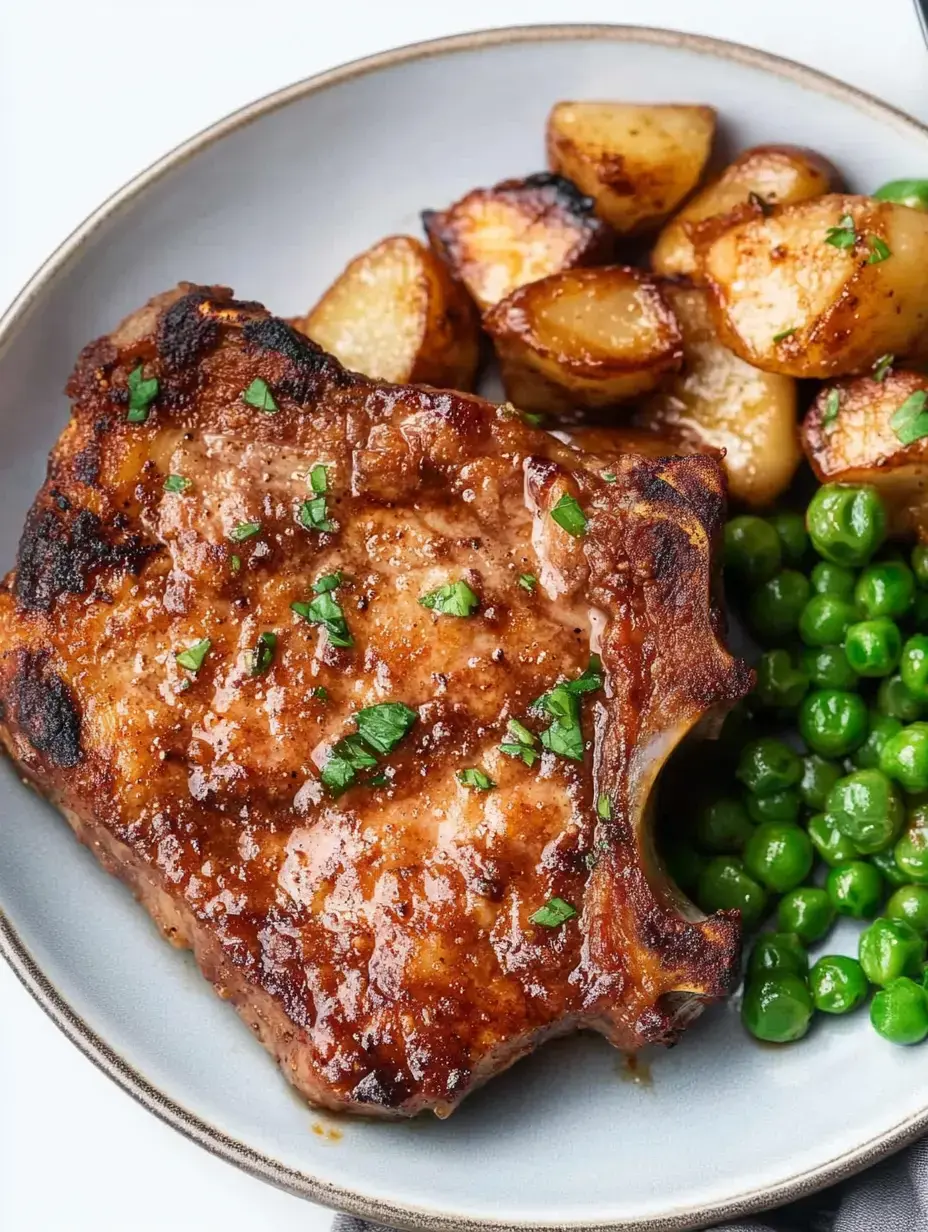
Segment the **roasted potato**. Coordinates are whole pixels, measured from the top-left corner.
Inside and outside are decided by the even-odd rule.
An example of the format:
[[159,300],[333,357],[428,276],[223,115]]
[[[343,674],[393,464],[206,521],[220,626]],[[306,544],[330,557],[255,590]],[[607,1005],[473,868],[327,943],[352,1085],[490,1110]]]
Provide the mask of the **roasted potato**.
[[602,426],[580,427],[553,433],[561,439],[579,449],[605,457],[626,454],[638,454],[650,458],[686,455],[697,453],[716,455],[718,451],[700,442],[667,433],[660,433],[622,423],[616,426]]
[[802,424],[802,444],[815,474],[822,483],[870,484],[879,489],[885,501],[893,534],[915,533],[928,540],[928,435],[912,440],[912,433],[928,427],[928,417],[921,408],[928,403],[928,375],[899,369],[888,374],[882,381],[866,376],[837,382],[821,390]]
[[698,261],[713,298],[713,311],[720,338],[743,359],[765,370],[794,376],[824,378],[867,370],[882,353],[910,356],[923,353],[928,339],[928,287],[923,272],[928,265],[928,214],[868,197],[833,194],[785,207],[766,217],[757,217],[730,227],[705,247],[697,246]]
[[716,178],[692,197],[661,231],[651,255],[652,270],[663,275],[698,275],[691,230],[699,225],[702,237],[709,238],[708,223],[719,233],[737,222],[764,215],[772,206],[794,204],[832,191],[839,181],[836,169],[823,158],[811,150],[789,145],[765,145],[746,150]]
[[350,369],[377,379],[400,383],[410,382],[469,391],[473,386],[479,351],[479,329],[474,309],[465,291],[436,256],[417,239],[401,235],[388,237],[353,259],[307,315],[291,322]]
[[715,332],[706,288],[669,284],[663,290],[683,333],[684,369],[642,404],[632,417],[633,425],[668,437],[686,440],[702,449],[724,449],[731,498],[750,506],[765,507],[788,486],[801,459],[798,435],[795,380],[753,368],[721,344]]
[[546,138],[548,161],[552,170],[568,178],[595,200],[597,213],[621,234],[638,233],[655,228],[674,211],[699,182],[710,153],[716,125],[716,112],[709,106],[631,104],[612,102],[557,102],[548,116]]
[[568,415],[573,409],[609,406],[654,389],[663,375],[678,368],[682,359],[682,341],[679,328],[655,280],[640,270],[616,266],[562,272],[520,288],[494,307],[483,320],[496,349],[507,397],[522,410]]
[[545,172],[520,179],[505,180],[492,188],[474,190],[444,211],[424,211],[421,218],[432,247],[467,288],[482,313],[521,286],[566,269],[603,262],[610,257],[613,240],[608,228],[594,215],[593,202],[565,179]]

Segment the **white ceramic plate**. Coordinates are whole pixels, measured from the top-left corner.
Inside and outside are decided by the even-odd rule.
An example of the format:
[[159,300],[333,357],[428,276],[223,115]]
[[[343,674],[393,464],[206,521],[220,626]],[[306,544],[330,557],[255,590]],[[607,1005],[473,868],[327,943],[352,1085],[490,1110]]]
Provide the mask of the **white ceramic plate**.
[[[473,1097],[451,1120],[392,1125],[325,1121],[300,1102],[232,1010],[217,998],[190,961],[168,948],[124,889],[104,874],[54,813],[20,785],[10,764],[0,766],[0,946],[22,980],[79,1047],[154,1112],[230,1161],[321,1202],[398,1224],[459,1229],[533,1227],[683,1228],[786,1200],[865,1165],[928,1126],[928,1049],[902,1050],[879,1041],[862,1015],[828,1024],[791,1049],[760,1048],[743,1036],[732,1005],[707,1014],[676,1050],[651,1058],[652,1086],[623,1082],[619,1056],[598,1038],[573,1038],[550,1045]],[[559,97],[709,102],[719,109],[731,149],[773,140],[806,143],[833,158],[857,191],[928,170],[928,129],[845,86],[784,61],[710,40],[620,27],[496,31],[413,47],[340,69],[261,101],[177,150],[101,208],[41,270],[0,326],[0,404],[4,477],[0,490],[0,561],[11,564],[24,513],[43,475],[46,454],[67,419],[62,387],[79,349],[152,294],[183,280],[226,283],[284,315],[304,310],[350,257],[389,232],[416,231],[421,208],[444,205],[469,188],[540,168],[545,113]]]

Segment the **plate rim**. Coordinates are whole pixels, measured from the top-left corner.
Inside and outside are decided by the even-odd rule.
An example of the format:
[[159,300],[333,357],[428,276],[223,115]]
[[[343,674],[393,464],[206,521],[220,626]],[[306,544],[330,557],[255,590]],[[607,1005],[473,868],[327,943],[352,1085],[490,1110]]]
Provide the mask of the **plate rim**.
[[[928,1105],[886,1131],[820,1165],[777,1183],[756,1188],[708,1206],[678,1208],[664,1215],[637,1219],[616,1218],[594,1223],[583,1221],[500,1221],[380,1199],[320,1179],[259,1152],[191,1112],[154,1085],[95,1032],[41,970],[0,905],[0,954],[35,1001],[85,1057],[146,1109],[195,1143],[253,1176],[319,1204],[379,1223],[421,1232],[650,1232],[679,1232],[738,1217],[802,1197],[859,1172],[928,1131]],[[276,90],[234,111],[179,144],[120,187],[70,233],[37,270],[0,317],[0,363],[38,305],[41,296],[76,260],[85,244],[161,178],[229,134],[310,95],[372,73],[419,60],[504,45],[585,40],[647,44],[691,51],[756,68],[837,100],[928,142],[928,125],[875,96],[796,61],[735,42],[673,30],[626,24],[560,24],[505,26],[419,41],[342,64]]]

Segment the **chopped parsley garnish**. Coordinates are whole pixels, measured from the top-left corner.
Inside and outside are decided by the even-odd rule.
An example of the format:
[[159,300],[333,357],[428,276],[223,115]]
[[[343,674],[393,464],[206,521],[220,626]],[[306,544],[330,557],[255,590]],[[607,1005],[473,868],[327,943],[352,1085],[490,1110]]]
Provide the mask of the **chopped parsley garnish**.
[[257,676],[265,674],[270,667],[275,655],[277,640],[276,633],[268,631],[260,634],[255,649],[247,652],[247,662],[250,675]]
[[895,357],[890,352],[881,356],[875,361],[872,371],[874,380],[878,382],[883,382],[893,365]]
[[232,572],[236,572],[240,571],[242,563],[240,556],[232,554],[230,558],[230,565]]
[[830,424],[838,415],[840,408],[840,393],[838,389],[834,388],[829,391],[826,398],[822,418],[822,424]]
[[853,218],[848,213],[839,218],[839,224],[828,229],[826,233],[825,242],[838,249],[847,249],[854,246],[858,238]]
[[302,502],[299,507],[298,517],[301,524],[305,529],[321,532],[331,532],[336,529],[336,525],[328,516],[327,503],[325,495],[320,495]]
[[892,255],[890,248],[880,237],[870,234],[867,239],[870,251],[867,261],[868,264],[876,264],[886,260]]
[[255,521],[253,522],[241,522],[236,524],[230,532],[229,537],[232,541],[237,543],[242,542],[260,533],[263,525],[259,522]]
[[176,653],[175,657],[178,665],[194,673],[198,671],[207,657],[211,647],[211,641],[208,637],[193,644],[184,650]]
[[324,702],[328,701],[329,695],[328,690],[323,686],[316,686],[311,691],[311,697],[317,700]]
[[601,478],[606,482],[611,484],[617,482],[617,476],[615,472],[610,470],[601,471]]
[[560,897],[555,896],[550,899],[530,917],[532,922],[551,928],[557,927],[576,916],[577,912],[573,906]]
[[519,575],[518,582],[521,587],[530,593],[534,592],[537,585],[537,578],[534,574],[528,573]]
[[335,590],[342,583],[343,575],[341,571],[337,571],[330,574],[324,575],[317,578],[312,587],[315,594],[322,594]]
[[245,403],[269,414],[277,413],[279,408],[266,381],[257,376],[242,393],[242,398]]
[[773,212],[773,205],[755,191],[751,191],[748,195],[748,200],[751,205],[760,210],[762,216],[767,217]]
[[329,757],[321,771],[320,778],[332,795],[338,796],[354,783],[359,770],[376,767],[378,761],[366,749],[360,735],[352,734],[337,742],[330,751]]
[[166,478],[163,486],[165,492],[174,493],[182,493],[192,486],[192,481],[186,477],[176,474],[169,474]]
[[553,721],[547,729],[541,733],[541,744],[550,751],[573,760],[583,761],[583,742],[578,698],[585,693],[598,690],[603,684],[602,666],[600,656],[593,654],[586,670],[576,680],[560,683],[533,703],[533,709],[540,710],[552,717]]
[[925,407],[928,402],[928,394],[923,390],[918,390],[909,395],[895,412],[890,421],[890,425],[901,443],[907,445],[928,436],[928,412]]
[[485,791],[493,789],[497,784],[480,768],[466,768],[457,772],[456,776],[461,785],[468,789]]
[[423,606],[440,614],[458,617],[469,617],[477,610],[480,601],[475,593],[465,581],[461,580],[452,583],[448,583],[420,597],[418,601]]
[[607,794],[603,793],[599,795],[597,802],[597,815],[604,820],[612,820],[612,807],[610,799]]
[[796,334],[798,327],[792,327],[774,335],[772,339],[774,343],[778,343]]
[[532,767],[539,756],[534,747],[536,740],[535,735],[522,724],[515,719],[511,719],[507,726],[508,733],[513,739],[500,744],[500,751],[508,756],[521,759],[528,767]]
[[371,787],[380,787],[388,785],[390,780],[387,774],[383,772],[380,772],[367,780],[365,785]]
[[159,392],[159,382],[156,378],[142,379],[143,367],[140,363],[128,376],[127,381],[129,396],[127,419],[129,423],[144,423],[148,418],[150,406]]
[[318,495],[328,491],[327,468],[322,464],[316,464],[312,468],[309,474],[309,478],[311,490]]
[[416,711],[402,703],[391,702],[378,704],[361,710],[355,716],[359,734],[369,747],[384,755],[388,755],[408,733],[416,721],[418,716]]
[[602,664],[600,655],[593,653],[590,657],[589,664],[582,674],[574,680],[567,682],[566,686],[570,692],[577,694],[596,691],[602,687],[603,683]]
[[545,418],[544,414],[525,411],[521,411],[520,416],[527,425],[536,427],[542,425]]
[[335,647],[351,647],[354,643],[341,607],[331,593],[327,591],[319,594],[309,602],[295,601],[291,603],[291,610],[309,623],[320,624],[325,628],[329,640]]
[[586,533],[588,521],[584,513],[576,499],[568,493],[564,493],[550,512],[552,518],[561,528],[574,537],[581,537]]

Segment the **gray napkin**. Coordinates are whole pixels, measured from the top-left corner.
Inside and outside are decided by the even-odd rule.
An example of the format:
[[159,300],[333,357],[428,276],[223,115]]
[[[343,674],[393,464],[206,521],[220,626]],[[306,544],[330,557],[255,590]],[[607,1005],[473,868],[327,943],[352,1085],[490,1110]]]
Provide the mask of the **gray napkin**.
[[[715,1226],[714,1232],[928,1232],[928,1138],[866,1172],[819,1194],[750,1219]],[[332,1232],[384,1232],[379,1226],[347,1215],[337,1215]]]

